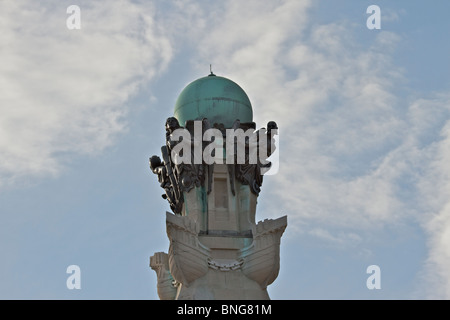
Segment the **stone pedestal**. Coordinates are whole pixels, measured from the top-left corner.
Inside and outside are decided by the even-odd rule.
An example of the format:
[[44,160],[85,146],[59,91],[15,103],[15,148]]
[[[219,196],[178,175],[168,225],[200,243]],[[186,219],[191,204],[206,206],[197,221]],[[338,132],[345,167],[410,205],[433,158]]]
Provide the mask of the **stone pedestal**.
[[[287,216],[272,220],[265,220],[256,224],[255,215],[257,196],[250,192],[249,186],[243,184],[227,174],[226,165],[214,165],[211,193],[207,195],[204,187],[197,187],[184,194],[185,199],[181,215],[177,215],[167,212],[166,217],[167,234],[170,242],[168,253],[157,253],[149,259],[151,268],[156,271],[158,279],[158,293],[161,299],[224,299],[250,299],[254,300],[269,299],[267,288],[277,277],[279,269],[279,260],[280,240],[287,224]],[[230,187],[233,183],[235,187],[234,196]]]

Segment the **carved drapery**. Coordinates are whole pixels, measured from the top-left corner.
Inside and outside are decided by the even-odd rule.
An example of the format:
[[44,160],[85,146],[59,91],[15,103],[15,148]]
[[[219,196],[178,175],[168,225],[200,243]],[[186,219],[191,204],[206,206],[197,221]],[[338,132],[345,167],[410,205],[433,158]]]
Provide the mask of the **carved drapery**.
[[[166,192],[161,196],[168,201],[171,209],[176,214],[181,214],[184,200],[183,193],[188,192],[195,187],[206,187],[207,193],[211,191],[214,163],[208,165],[203,158],[203,154],[207,146],[217,141],[203,141],[204,133],[209,129],[217,129],[222,133],[223,150],[227,150],[227,129],[221,124],[215,123],[212,127],[208,119],[196,120],[201,122],[201,131],[200,139],[195,131],[195,120],[186,121],[185,127],[181,127],[175,117],[169,117],[166,122],[166,144],[161,149],[162,159],[155,155],[150,158],[150,167],[153,173],[157,175],[160,185]],[[230,130],[240,130],[251,133],[244,140],[234,139],[233,144],[234,157],[231,164],[225,155],[222,160],[227,164],[230,177],[231,190],[233,195],[235,194],[234,178],[243,184],[249,186],[252,193],[259,195],[263,179],[263,170],[268,170],[272,164],[266,160],[274,151],[274,137],[277,133],[277,126],[275,122],[269,122],[266,129],[255,130],[255,122],[241,123],[237,119]],[[186,143],[190,148],[190,160],[179,163],[173,159],[173,150],[180,141],[173,139],[174,130],[186,130],[191,140]],[[199,163],[195,156],[199,151],[195,148],[200,148],[202,158]],[[244,148],[244,155],[243,160],[238,158],[240,148]],[[251,151],[256,152],[256,160],[250,156]],[[261,159],[261,154],[266,154],[265,159]],[[262,152],[261,148],[267,149]],[[209,177],[206,182],[205,176]]]

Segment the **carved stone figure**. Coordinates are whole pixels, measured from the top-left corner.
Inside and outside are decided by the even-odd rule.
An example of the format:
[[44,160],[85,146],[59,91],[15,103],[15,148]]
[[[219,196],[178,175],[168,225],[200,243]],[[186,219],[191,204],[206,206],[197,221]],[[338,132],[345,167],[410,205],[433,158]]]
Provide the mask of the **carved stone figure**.
[[154,155],[149,159],[151,171],[158,176],[158,181],[161,187],[165,190],[165,194],[162,195],[163,198],[168,200],[171,208],[175,213],[179,213],[180,210],[178,208],[174,190],[174,186],[171,182],[164,162],[161,161],[160,157]]

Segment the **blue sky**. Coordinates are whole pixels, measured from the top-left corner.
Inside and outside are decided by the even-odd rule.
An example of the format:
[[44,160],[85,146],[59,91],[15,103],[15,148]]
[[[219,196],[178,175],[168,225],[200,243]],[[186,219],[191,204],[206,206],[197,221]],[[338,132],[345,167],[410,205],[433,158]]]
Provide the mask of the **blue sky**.
[[[158,153],[164,141],[164,120],[172,114],[176,97],[189,82],[208,74],[211,63],[215,74],[234,80],[246,91],[252,103],[256,125],[263,128],[270,119],[278,123],[280,130],[280,169],[277,175],[265,177],[258,203],[257,220],[288,215],[288,226],[281,241],[281,268],[277,280],[268,288],[271,299],[450,299],[450,97],[449,1],[214,1],[23,1],[1,1],[0,7],[0,299],[157,299],[156,275],[148,266],[151,254],[169,249],[165,228],[165,211],[169,209],[156,178],[148,169],[148,157]],[[73,3],[81,8],[81,30],[68,30],[66,8]],[[366,8],[374,3],[381,8],[381,30],[368,30]],[[81,268],[81,290],[68,290],[66,267],[75,264]],[[377,264],[381,271],[381,290],[368,290],[366,268]]]

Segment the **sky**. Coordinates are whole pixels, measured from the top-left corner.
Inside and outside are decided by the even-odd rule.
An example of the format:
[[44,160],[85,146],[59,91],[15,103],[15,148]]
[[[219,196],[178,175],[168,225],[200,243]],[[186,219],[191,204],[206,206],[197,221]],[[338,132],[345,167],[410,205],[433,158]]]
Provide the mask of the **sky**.
[[[169,248],[165,225],[165,212],[171,210],[155,177],[148,167],[148,160],[165,142],[164,120],[172,115],[177,96],[187,84],[209,73],[210,63],[214,73],[237,82],[250,98],[257,127],[265,127],[268,121],[277,121],[280,136],[279,173],[264,178],[256,215],[257,221],[288,215],[288,225],[281,241],[279,277],[267,289],[272,300],[336,299],[450,299],[450,87],[449,2],[445,0],[423,1],[350,0],[328,1],[291,0],[277,1],[124,1],[1,0],[0,11],[0,299],[158,299],[155,272],[149,268],[149,256]],[[81,289],[68,289],[68,266],[79,265]],[[380,29],[368,29],[369,5],[380,7]],[[70,4],[80,7],[80,29],[67,28],[73,11],[66,12]],[[377,265],[379,289],[369,289],[367,267]]]

